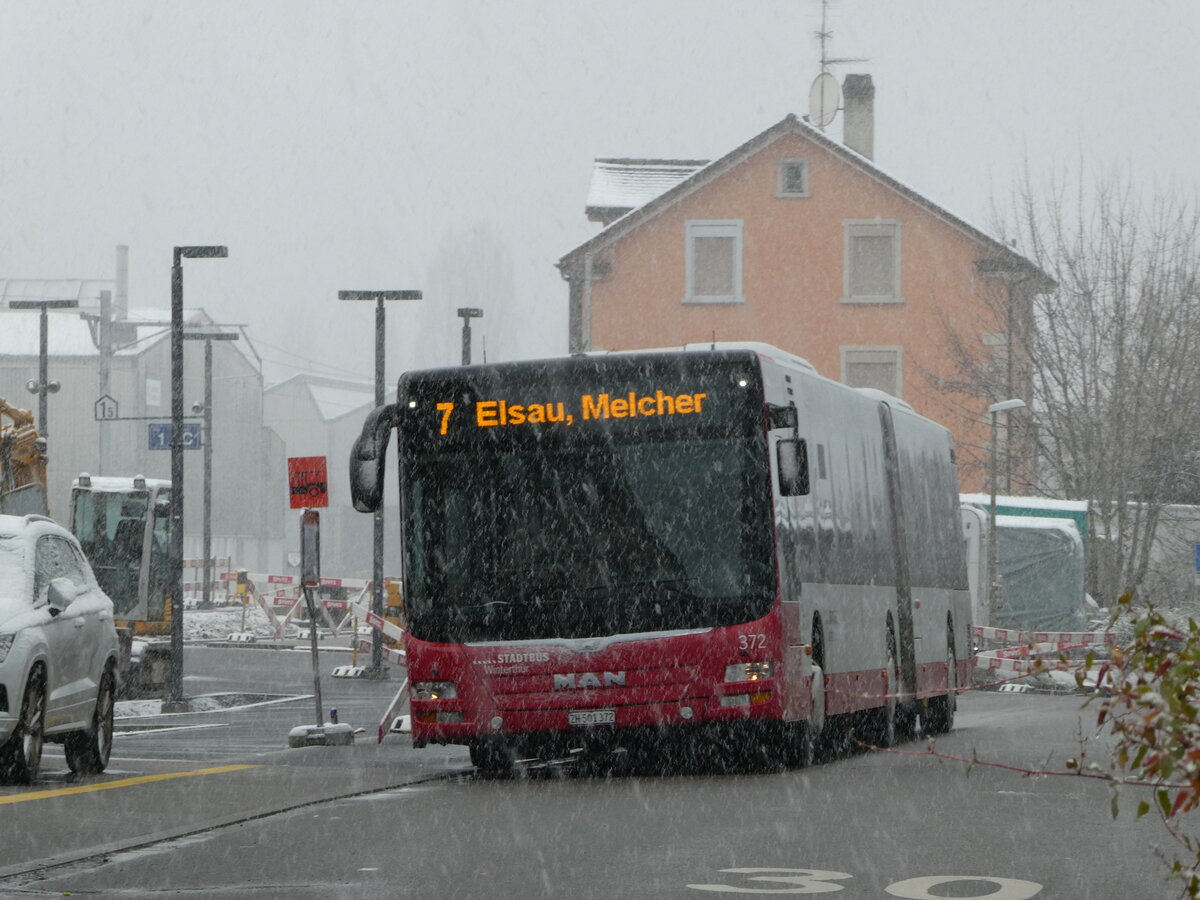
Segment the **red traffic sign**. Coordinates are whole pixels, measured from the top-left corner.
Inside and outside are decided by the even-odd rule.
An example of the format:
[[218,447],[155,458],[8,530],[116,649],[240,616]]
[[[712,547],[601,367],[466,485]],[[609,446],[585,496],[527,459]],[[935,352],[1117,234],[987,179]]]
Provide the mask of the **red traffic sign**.
[[295,509],[329,507],[326,468],[326,457],[300,457],[288,459],[288,471],[290,508]]

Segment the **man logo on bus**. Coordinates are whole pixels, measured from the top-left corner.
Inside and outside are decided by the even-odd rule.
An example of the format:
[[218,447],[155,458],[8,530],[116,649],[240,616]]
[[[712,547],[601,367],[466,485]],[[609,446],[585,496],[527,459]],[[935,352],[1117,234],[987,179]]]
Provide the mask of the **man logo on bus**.
[[565,690],[619,686],[624,686],[626,682],[626,672],[621,671],[617,672],[589,673],[578,674],[574,673],[553,674],[553,690]]

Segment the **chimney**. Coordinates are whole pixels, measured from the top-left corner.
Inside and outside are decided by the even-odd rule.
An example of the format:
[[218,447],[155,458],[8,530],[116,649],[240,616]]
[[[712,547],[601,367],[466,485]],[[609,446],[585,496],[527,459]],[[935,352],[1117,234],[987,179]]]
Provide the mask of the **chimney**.
[[844,107],[843,120],[843,144],[868,159],[873,160],[873,145],[874,127],[873,122],[874,88],[871,76],[867,74],[851,74],[846,76],[843,86]]
[[128,246],[121,244],[116,247],[116,271],[115,294],[113,306],[113,318],[119,321],[126,320],[128,315]]

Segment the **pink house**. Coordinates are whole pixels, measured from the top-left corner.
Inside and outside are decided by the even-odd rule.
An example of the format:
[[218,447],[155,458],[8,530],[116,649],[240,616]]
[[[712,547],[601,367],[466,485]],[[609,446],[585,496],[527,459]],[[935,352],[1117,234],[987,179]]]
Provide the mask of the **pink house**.
[[[587,212],[604,228],[557,263],[569,286],[570,350],[626,350],[712,341],[759,340],[807,358],[822,374],[851,385],[882,389],[950,428],[956,440],[963,490],[983,490],[990,433],[986,407],[997,400],[1028,395],[1028,375],[1011,349],[1013,331],[1028,320],[1031,296],[1052,286],[1050,279],[1027,259],[877,168],[869,157],[871,140],[869,113],[847,121],[865,122],[843,146],[792,114],[717,160],[597,160]],[[961,362],[954,345],[994,368],[1002,397],[962,391]],[[869,76],[847,78],[847,113],[857,88],[871,101]]]

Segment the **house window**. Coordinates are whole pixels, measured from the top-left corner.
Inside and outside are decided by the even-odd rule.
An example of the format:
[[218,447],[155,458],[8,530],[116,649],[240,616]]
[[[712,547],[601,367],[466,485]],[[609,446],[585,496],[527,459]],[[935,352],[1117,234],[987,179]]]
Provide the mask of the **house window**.
[[845,223],[844,262],[844,302],[890,303],[903,302],[900,287],[901,238],[899,221],[875,220],[852,220]]
[[741,220],[707,220],[686,222],[686,302],[707,303],[742,303],[742,236],[743,224]]
[[800,158],[784,158],[779,160],[778,167],[778,197],[809,197],[808,168],[808,160]]
[[897,398],[902,398],[902,348],[897,346],[843,346],[841,350],[841,381],[851,387],[871,388],[882,391]]

